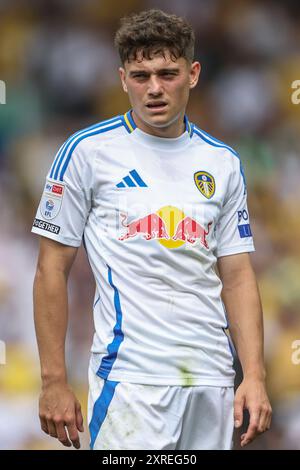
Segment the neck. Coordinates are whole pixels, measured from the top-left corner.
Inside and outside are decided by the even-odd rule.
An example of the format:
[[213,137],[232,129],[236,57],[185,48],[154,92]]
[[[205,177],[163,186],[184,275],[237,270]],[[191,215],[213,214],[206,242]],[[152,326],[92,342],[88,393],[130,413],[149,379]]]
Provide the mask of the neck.
[[178,137],[184,133],[185,131],[184,113],[181,113],[179,117],[177,117],[173,122],[166,126],[162,127],[155,127],[150,125],[141,119],[139,117],[133,110],[132,112],[132,117],[137,127],[144,132],[157,137],[170,138],[174,138]]

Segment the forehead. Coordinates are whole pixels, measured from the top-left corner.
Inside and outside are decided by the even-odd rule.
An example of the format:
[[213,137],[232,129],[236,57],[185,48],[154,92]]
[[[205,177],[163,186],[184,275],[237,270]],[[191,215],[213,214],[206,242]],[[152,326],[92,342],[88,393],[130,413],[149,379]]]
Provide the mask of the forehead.
[[151,72],[155,72],[161,69],[172,68],[182,68],[186,67],[187,60],[184,57],[175,58],[167,51],[164,52],[164,56],[162,53],[152,54],[152,57],[150,59],[143,57],[142,51],[139,51],[135,59],[132,59],[128,62],[127,60],[124,64],[124,68],[129,71],[133,70],[145,70]]

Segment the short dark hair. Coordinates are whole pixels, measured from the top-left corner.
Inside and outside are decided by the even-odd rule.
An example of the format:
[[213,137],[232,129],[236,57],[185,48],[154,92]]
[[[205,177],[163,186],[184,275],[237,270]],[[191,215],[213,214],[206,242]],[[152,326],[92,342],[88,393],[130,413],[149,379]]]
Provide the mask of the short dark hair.
[[176,59],[182,57],[191,62],[193,62],[195,38],[194,32],[190,24],[183,18],[173,14],[169,14],[157,9],[152,9],[125,17],[121,19],[121,26],[115,34],[115,45],[118,49],[122,64],[126,61],[136,60],[138,51],[142,51],[142,58],[151,59],[153,55],[160,54],[164,56],[164,51],[168,50],[172,58]]

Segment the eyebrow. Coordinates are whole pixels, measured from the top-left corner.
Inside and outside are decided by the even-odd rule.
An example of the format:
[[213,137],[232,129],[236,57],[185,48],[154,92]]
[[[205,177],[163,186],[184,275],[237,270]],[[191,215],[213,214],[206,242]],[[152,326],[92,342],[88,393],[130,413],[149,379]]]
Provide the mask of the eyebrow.
[[[177,73],[181,70],[177,67],[172,67],[174,68],[167,68],[159,69],[156,73],[160,74],[163,73],[168,72]],[[143,74],[148,75],[152,72],[150,72],[146,70],[131,70],[129,74],[131,76],[137,74]]]

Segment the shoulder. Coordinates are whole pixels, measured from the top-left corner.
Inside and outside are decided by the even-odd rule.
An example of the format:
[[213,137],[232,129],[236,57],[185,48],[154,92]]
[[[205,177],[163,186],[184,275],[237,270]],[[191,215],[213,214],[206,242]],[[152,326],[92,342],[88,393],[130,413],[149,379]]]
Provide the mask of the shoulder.
[[110,139],[113,139],[128,133],[124,121],[124,116],[120,115],[107,120],[99,122],[76,132],[69,137],[62,145],[57,153],[49,174],[50,178],[63,181],[64,175],[74,155],[76,155],[76,161],[81,161],[85,160],[91,156],[91,152],[100,145]]
[[239,153],[227,144],[221,141],[215,137],[209,134],[205,131],[201,129],[195,124],[191,124],[192,134],[192,138],[194,142],[200,144],[205,145],[209,148],[216,151],[217,154],[223,154],[229,157],[231,156],[239,158]]

